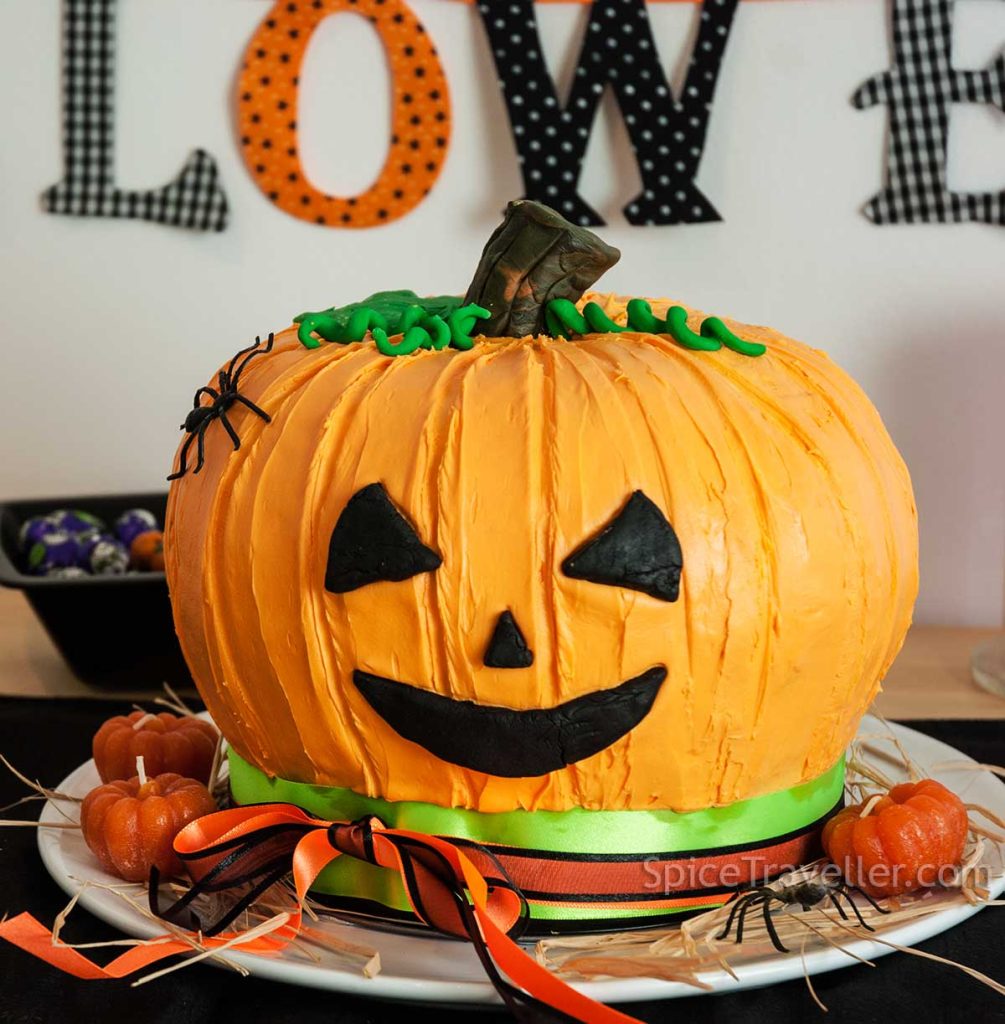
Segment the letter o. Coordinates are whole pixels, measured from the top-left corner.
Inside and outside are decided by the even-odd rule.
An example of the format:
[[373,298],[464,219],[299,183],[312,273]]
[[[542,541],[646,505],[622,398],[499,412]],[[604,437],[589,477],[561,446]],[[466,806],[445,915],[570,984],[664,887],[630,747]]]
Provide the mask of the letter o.
[[[446,75],[426,30],[410,7],[402,0],[277,0],[256,30],[246,50],[238,82],[237,121],[244,161],[261,191],[280,208],[292,215],[324,226],[358,228],[391,222],[409,212],[425,198],[441,171],[450,137],[450,103]],[[392,81],[392,133],[386,160],[375,182],[356,197],[335,196],[317,189],[305,176],[299,155],[297,116],[300,69],[309,41],[322,19],[339,12],[356,13],[368,18],[378,33],[387,55]]]

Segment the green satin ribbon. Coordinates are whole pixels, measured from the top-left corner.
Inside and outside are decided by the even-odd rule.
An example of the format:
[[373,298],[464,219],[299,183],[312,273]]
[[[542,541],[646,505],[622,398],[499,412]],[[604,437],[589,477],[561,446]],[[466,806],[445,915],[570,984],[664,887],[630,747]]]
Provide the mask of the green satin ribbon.
[[[790,789],[718,807],[689,812],[625,810],[516,811],[489,813],[417,802],[394,802],[363,796],[348,789],[324,787],[269,777],[232,750],[228,752],[232,796],[237,804],[290,802],[327,821],[344,821],[374,815],[388,826],[496,845],[551,852],[645,856],[683,851],[705,851],[770,840],[807,827],[831,810],[842,796],[845,770],[843,758],[821,777]],[[405,912],[410,907],[398,874],[389,870],[343,856],[323,871],[312,888],[317,892],[371,900]],[[601,909],[531,905],[531,916],[542,919],[562,919],[643,916],[667,911],[628,910],[605,914]]]

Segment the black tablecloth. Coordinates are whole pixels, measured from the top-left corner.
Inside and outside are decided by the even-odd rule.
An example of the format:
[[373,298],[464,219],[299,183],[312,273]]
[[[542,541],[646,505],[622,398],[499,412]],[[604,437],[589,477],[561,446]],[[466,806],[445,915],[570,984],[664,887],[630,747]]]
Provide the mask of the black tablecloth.
[[[226,1021],[309,1024],[318,1020],[331,1024],[464,1022],[480,1016],[472,1011],[397,1005],[262,981],[199,965],[134,990],[122,982],[80,981],[62,974],[5,943],[0,943],[0,1020],[5,1024],[60,1021],[195,1024]],[[875,968],[856,966],[815,977],[815,987],[831,1012],[825,1018],[812,1002],[802,980],[737,994],[633,1004],[624,1008],[646,1022],[758,1022],[820,1020],[888,1024],[896,1022],[1005,1021],[1005,1000],[960,972],[896,952],[877,961]],[[4,699],[0,699],[0,751],[27,775],[53,786],[90,755],[90,737],[103,719],[124,709],[122,704],[106,701]],[[0,914],[27,910],[49,925],[66,898],[48,876],[38,856],[34,829],[0,829]],[[970,966],[1005,981],[1005,909],[990,908],[952,931],[928,941],[921,948]],[[912,727],[944,740],[982,762],[1005,763],[1005,724],[996,722],[911,722]],[[76,911],[64,935],[71,941],[97,941],[115,937],[113,931],[83,911]],[[24,795],[24,787],[4,772],[0,777],[0,806]],[[499,1013],[483,1019],[504,1019]]]

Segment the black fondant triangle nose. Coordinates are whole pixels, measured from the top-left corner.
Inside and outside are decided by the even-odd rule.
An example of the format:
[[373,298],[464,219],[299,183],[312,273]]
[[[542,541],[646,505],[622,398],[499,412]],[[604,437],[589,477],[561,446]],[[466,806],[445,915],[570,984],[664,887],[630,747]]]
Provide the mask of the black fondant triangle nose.
[[509,669],[524,668],[531,666],[534,657],[512,613],[508,609],[500,615],[483,658],[484,664],[489,667]]

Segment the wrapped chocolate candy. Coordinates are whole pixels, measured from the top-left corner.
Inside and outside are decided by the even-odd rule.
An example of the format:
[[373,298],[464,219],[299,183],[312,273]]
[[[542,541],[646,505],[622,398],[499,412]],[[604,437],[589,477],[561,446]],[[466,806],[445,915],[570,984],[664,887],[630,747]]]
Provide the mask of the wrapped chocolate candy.
[[159,525],[156,516],[146,509],[130,509],[125,512],[115,521],[114,528],[115,535],[127,550],[138,535],[151,530],[158,529]]
[[74,534],[82,533],[95,530],[103,533],[107,528],[106,524],[99,518],[85,511],[76,509],[61,509],[51,513],[46,517],[54,520],[58,529]]
[[102,541],[116,542],[116,538],[107,532],[92,528],[75,535],[78,547],[78,556],[77,565],[89,571],[91,555],[96,545]]
[[129,554],[126,546],[116,539],[102,537],[96,541],[90,551],[88,559],[88,566],[93,575],[117,575],[125,573],[129,564]]
[[34,544],[42,540],[45,535],[59,531],[58,520],[55,514],[47,514],[29,518],[21,525],[19,539],[22,552],[27,554]]
[[30,573],[38,575],[48,575],[51,570],[59,568],[77,567],[79,551],[76,537],[66,531],[50,529],[31,544],[26,553],[27,568]]

